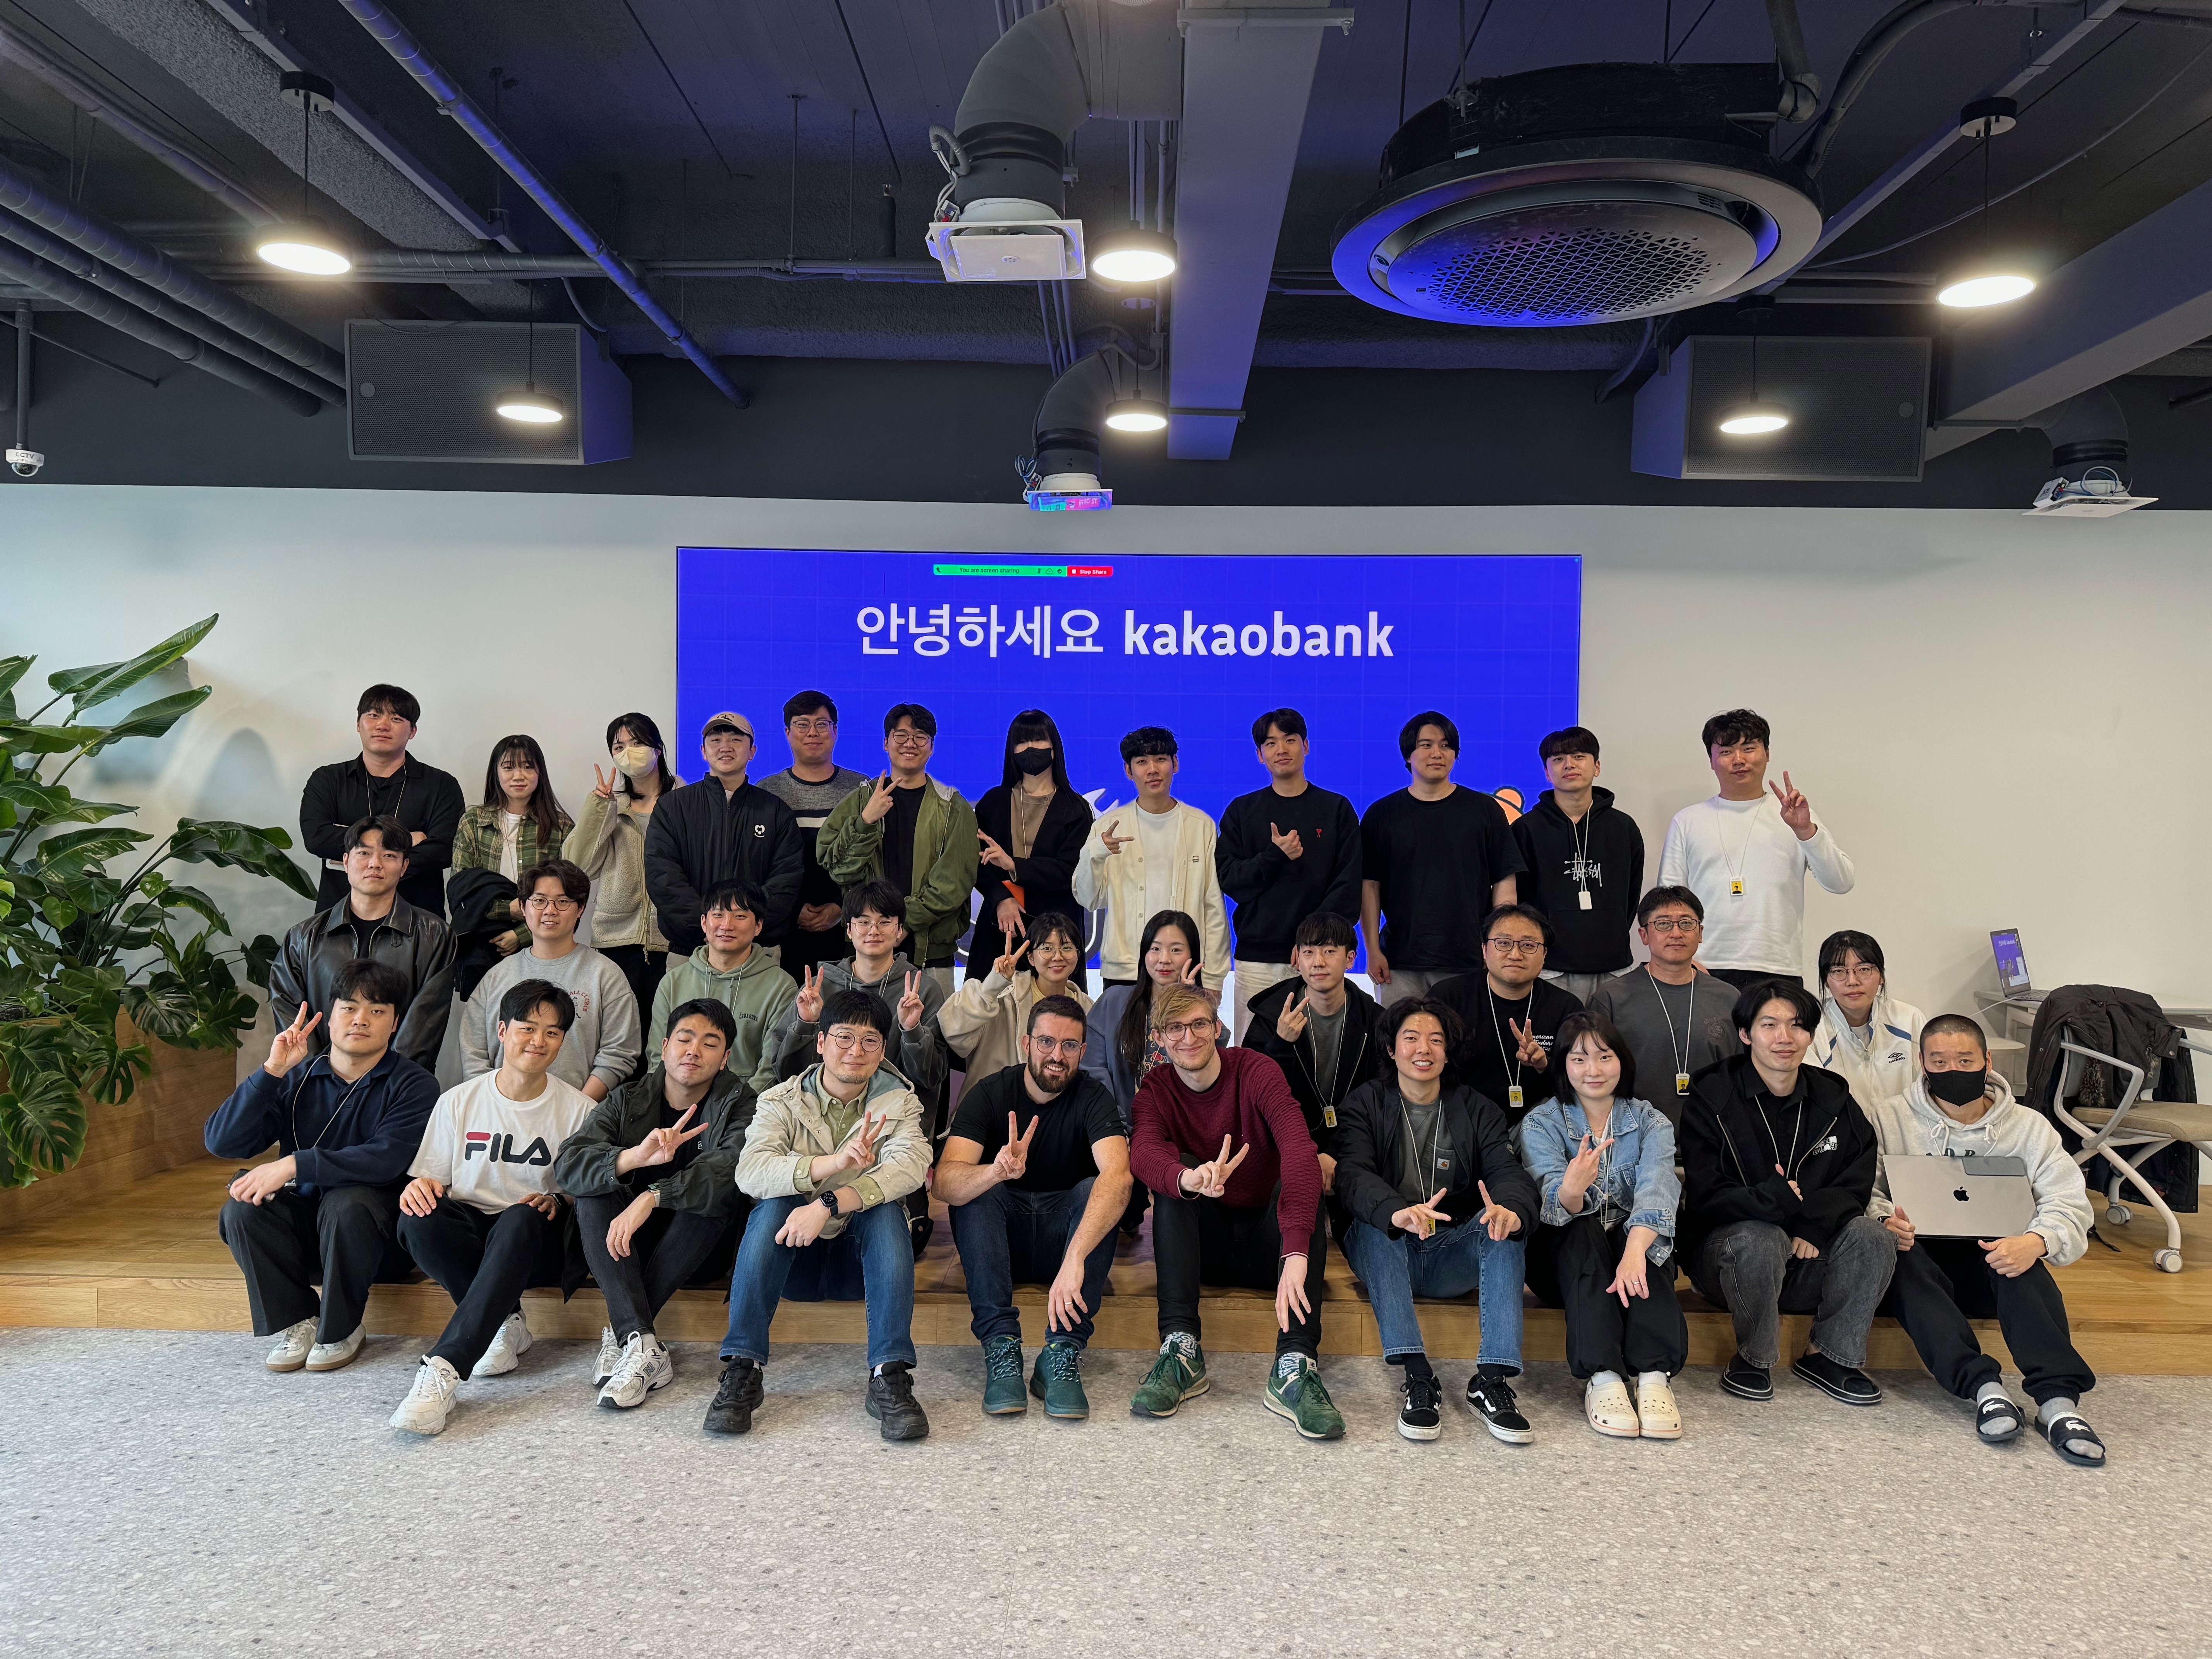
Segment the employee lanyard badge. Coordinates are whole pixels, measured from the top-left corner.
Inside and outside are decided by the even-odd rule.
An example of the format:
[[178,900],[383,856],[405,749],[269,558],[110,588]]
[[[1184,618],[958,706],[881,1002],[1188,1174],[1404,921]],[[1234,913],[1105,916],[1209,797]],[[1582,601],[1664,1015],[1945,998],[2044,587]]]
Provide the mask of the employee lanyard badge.
[[1690,1075],[1686,1069],[1685,1047],[1694,1036],[1695,970],[1693,967],[1685,1023],[1686,1030],[1683,1039],[1677,1041],[1672,1020],[1656,979],[1651,977],[1647,968],[1647,980],[1650,982],[1669,1032],[1670,1049],[1676,1059],[1675,1088],[1678,1097],[1686,1097],[1689,1092]]
[[[1494,1037],[1499,1048],[1502,1065],[1507,1071],[1509,1104],[1516,1113],[1526,1109],[1525,1091],[1520,1081],[1522,1067],[1517,1054],[1509,1055],[1498,1025],[1494,996],[1486,981],[1485,989]],[[1534,1014],[1533,988],[1528,1001],[1532,1027]]]

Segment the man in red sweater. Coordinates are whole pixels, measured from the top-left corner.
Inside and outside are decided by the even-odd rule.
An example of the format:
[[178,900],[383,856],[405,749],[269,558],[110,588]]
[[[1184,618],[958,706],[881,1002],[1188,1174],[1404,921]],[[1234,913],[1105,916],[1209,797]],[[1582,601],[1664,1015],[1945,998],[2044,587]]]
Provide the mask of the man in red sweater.
[[1320,1377],[1317,1363],[1326,1242],[1319,1161],[1300,1107],[1274,1060],[1248,1049],[1219,1048],[1222,1029],[1209,998],[1194,988],[1174,987],[1155,991],[1149,1028],[1172,1064],[1154,1068],[1136,1093],[1131,1164],[1156,1197],[1152,1221],[1161,1346],[1158,1358],[1131,1402],[1135,1416],[1166,1417],[1209,1386],[1199,1338],[1200,1283],[1274,1291],[1279,1335],[1264,1403],[1310,1439],[1338,1438],[1345,1426]]

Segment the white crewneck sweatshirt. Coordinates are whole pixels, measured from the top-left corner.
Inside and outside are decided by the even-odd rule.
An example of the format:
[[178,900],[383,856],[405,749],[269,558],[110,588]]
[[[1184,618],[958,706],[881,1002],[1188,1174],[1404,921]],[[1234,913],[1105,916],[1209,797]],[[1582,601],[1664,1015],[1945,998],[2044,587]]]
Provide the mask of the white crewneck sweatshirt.
[[1820,823],[1812,838],[1801,842],[1782,817],[1779,804],[1770,792],[1751,801],[1731,801],[1717,795],[1678,811],[1667,833],[1657,878],[1661,884],[1688,886],[1705,906],[1704,943],[1698,959],[1706,968],[1803,975],[1807,970],[1803,936],[1804,876],[1808,870],[1826,892],[1839,895],[1850,891],[1855,883],[1854,864]]
[[553,1192],[552,1165],[562,1145],[588,1118],[595,1103],[578,1088],[548,1074],[544,1090],[530,1102],[514,1101],[499,1091],[497,1071],[483,1073],[447,1091],[437,1099],[409,1175],[430,1177],[445,1185],[449,1197],[495,1215],[531,1194]]

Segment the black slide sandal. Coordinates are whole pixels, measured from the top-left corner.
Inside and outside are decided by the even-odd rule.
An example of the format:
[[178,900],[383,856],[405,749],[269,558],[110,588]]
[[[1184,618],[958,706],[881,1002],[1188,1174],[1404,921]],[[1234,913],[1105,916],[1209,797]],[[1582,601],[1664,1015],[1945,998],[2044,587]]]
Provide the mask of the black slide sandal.
[[[2045,1433],[2053,1449],[2065,1461],[2078,1467],[2100,1468],[2105,1466],[2104,1446],[2085,1419],[2070,1412],[2057,1418],[2045,1426]],[[2096,1447],[2096,1455],[2091,1455],[2072,1449],[2070,1443],[2085,1442]]]
[[1980,1402],[1977,1408],[1976,1427],[1978,1437],[1984,1443],[1997,1444],[2008,1443],[2018,1437],[2024,1428],[2026,1419],[2021,1408],[2008,1397],[1993,1397]]

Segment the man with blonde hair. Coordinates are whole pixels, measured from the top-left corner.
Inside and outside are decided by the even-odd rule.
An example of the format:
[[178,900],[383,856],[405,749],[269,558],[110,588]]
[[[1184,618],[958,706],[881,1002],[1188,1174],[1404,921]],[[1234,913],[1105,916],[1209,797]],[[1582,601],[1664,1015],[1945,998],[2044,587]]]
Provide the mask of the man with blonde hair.
[[1200,1343],[1199,1303],[1201,1283],[1273,1291],[1279,1337],[1264,1403],[1309,1439],[1338,1438],[1345,1425],[1322,1382],[1317,1364],[1327,1236],[1319,1161],[1304,1114],[1276,1062],[1249,1049],[1221,1048],[1223,1029],[1210,996],[1189,986],[1168,986],[1154,991],[1149,1030],[1171,1063],[1154,1067],[1136,1092],[1131,1162],[1136,1176],[1157,1195],[1153,1226],[1161,1348],[1156,1362],[1131,1402],[1133,1415],[1164,1418],[1209,1386]]

